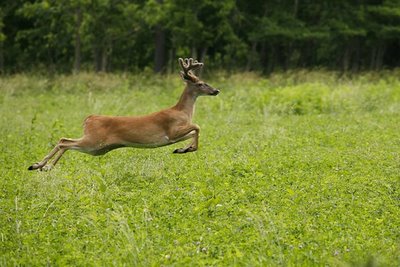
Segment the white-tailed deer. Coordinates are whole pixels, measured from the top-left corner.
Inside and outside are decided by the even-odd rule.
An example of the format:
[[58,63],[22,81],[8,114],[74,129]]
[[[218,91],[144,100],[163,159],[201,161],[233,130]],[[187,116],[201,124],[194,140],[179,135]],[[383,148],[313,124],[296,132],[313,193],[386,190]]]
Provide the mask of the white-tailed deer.
[[[114,149],[125,147],[154,148],[169,145],[192,138],[193,139],[188,146],[174,150],[174,153],[183,153],[196,151],[198,147],[199,133],[200,129],[198,125],[192,123],[195,102],[198,96],[207,95],[216,96],[220,91],[213,88],[198,78],[192,71],[202,67],[203,63],[198,62],[192,58],[186,59],[179,58],[179,62],[182,68],[181,75],[186,84],[185,88],[177,104],[170,108],[158,112],[143,116],[109,116],[91,115],[86,118],[84,122],[84,136],[78,139],[61,138],[58,143],[43,160],[30,166],[29,170],[43,169],[48,170],[53,167],[67,150],[75,150],[93,155],[102,155]],[[48,162],[54,157],[51,163]]]

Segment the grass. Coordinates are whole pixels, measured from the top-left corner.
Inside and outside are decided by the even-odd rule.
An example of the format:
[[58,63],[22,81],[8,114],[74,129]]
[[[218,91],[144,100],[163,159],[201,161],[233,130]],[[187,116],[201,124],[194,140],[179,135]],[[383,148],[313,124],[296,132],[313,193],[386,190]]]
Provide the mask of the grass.
[[82,120],[89,114],[135,115],[147,113],[175,104],[183,88],[181,81],[174,77],[152,77],[144,75],[97,75],[88,73],[75,76],[46,77],[19,75],[0,78],[0,175],[0,266],[23,265],[132,266],[311,266],[396,266],[400,264],[400,71],[361,74],[350,77],[340,77],[336,73],[297,71],[292,73],[275,74],[267,78],[253,74],[221,75],[206,80],[222,90],[218,97],[204,97],[199,99],[196,107],[195,122],[201,126],[200,151],[183,155],[171,154],[181,144],[155,149],[119,149],[99,158],[75,152],[67,152],[52,172],[28,172],[27,167],[41,159],[61,137],[80,137]]

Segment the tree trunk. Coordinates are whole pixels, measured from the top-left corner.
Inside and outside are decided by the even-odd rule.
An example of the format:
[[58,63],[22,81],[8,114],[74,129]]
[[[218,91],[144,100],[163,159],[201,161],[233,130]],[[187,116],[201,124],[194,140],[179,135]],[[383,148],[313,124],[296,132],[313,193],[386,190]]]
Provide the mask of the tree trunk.
[[53,58],[53,49],[51,48],[49,49],[47,49],[47,69],[50,74],[54,74],[56,69],[55,64]]
[[169,60],[167,64],[168,64],[168,68],[170,68],[166,71],[169,73],[174,73],[175,71],[176,56],[176,52],[175,48],[171,48],[169,51]]
[[166,50],[165,46],[166,40],[166,35],[165,31],[162,27],[161,25],[157,25],[155,31],[155,49],[154,68],[154,72],[158,73],[165,72],[166,64]]
[[100,71],[102,72],[106,72],[107,70],[107,49],[104,47],[103,46],[101,57],[101,67]]
[[201,50],[200,55],[198,59],[199,62],[204,62],[205,59],[207,54],[208,48],[209,47],[203,47]]
[[297,16],[298,12],[299,0],[294,0],[294,7],[293,12],[295,19]]
[[272,48],[273,50],[273,44],[269,45],[270,49],[269,50],[269,58],[267,55],[267,45],[265,41],[264,40],[261,44],[260,53],[259,58],[260,56],[260,62],[262,66],[263,70],[269,73],[272,71],[274,62],[273,61],[272,55],[273,53]]
[[316,60],[317,56],[316,55],[316,51],[313,38],[312,39],[305,42],[305,46],[303,46],[303,51],[301,54],[300,62],[302,68],[307,68],[318,64],[318,61]]
[[253,40],[250,53],[248,54],[246,68],[245,70],[247,71],[251,71],[255,69],[257,55],[257,42]]
[[352,68],[352,72],[358,72],[360,68],[360,62],[361,58],[360,53],[361,48],[360,45],[360,40],[358,37],[355,41],[354,46],[354,54]]
[[[154,68],[154,72],[158,73],[165,72],[166,68],[166,33],[164,29],[160,23],[156,25],[155,30],[155,47]],[[156,0],[159,5],[163,5],[163,0]]]
[[383,60],[386,49],[386,45],[383,43],[381,44],[380,44],[377,51],[376,60],[376,65],[375,69],[377,70],[381,70],[383,66]]
[[285,71],[291,68],[292,66],[292,55],[294,52],[294,50],[293,46],[292,41],[287,41],[287,45],[284,45],[282,49],[283,50],[282,54],[284,55],[284,67]]
[[97,72],[101,71],[101,63],[100,50],[96,42],[92,44],[93,50],[93,62],[95,71]]
[[386,45],[384,43],[380,43],[373,47],[371,54],[370,69],[375,70],[379,70],[382,68],[383,64],[383,60],[386,49]]
[[[204,63],[206,56],[208,48],[207,47],[203,47],[200,52],[199,54],[201,55],[198,57],[198,61],[201,62],[203,62]],[[199,70],[197,71],[199,76],[202,74],[203,70],[203,68],[199,68],[201,69],[197,69]]]
[[190,58],[191,57],[195,59],[197,59],[197,49],[195,45],[192,45],[191,52]]
[[81,61],[81,39],[80,32],[82,21],[82,12],[80,7],[78,7],[76,11],[76,16],[75,35],[75,48],[74,67],[73,71],[74,73],[78,73],[80,71]]
[[345,51],[343,57],[342,64],[342,68],[343,72],[347,72],[349,70],[351,62],[351,58],[352,52],[351,42],[349,42],[346,46]]
[[376,61],[376,56],[377,52],[376,54],[377,50],[376,47],[373,47],[371,51],[370,65],[370,69],[372,70],[375,69]]
[[102,48],[101,59],[101,67],[100,71],[103,72],[107,72],[108,56],[108,47],[105,43]]
[[4,73],[4,47],[3,42],[0,42],[0,74]]

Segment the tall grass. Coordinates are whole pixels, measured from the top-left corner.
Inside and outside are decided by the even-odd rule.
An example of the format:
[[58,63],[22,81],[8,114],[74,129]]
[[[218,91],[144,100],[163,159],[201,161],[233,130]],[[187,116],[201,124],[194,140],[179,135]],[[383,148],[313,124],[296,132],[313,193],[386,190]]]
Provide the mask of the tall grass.
[[119,149],[100,158],[68,151],[52,172],[28,172],[26,168],[43,157],[61,137],[80,137],[82,120],[89,114],[135,115],[148,113],[175,104],[184,86],[178,77],[119,74],[98,75],[90,73],[53,77],[21,75],[0,78],[0,157],[2,181],[0,185],[0,264],[4,266],[17,265],[123,265],[226,266],[326,265],[331,266],[364,265],[395,266],[400,264],[400,132],[400,71],[342,76],[336,73],[320,71],[298,71],[290,73],[278,73],[266,78],[253,73],[229,75],[224,73],[208,78],[207,82],[222,90],[218,97],[198,99],[194,121],[201,126],[200,151],[177,156],[170,152],[183,144],[151,150],[135,149]]

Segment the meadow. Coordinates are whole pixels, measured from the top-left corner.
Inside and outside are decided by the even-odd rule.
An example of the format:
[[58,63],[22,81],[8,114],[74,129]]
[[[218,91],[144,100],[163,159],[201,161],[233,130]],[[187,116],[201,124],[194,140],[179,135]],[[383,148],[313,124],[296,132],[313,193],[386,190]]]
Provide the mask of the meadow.
[[163,76],[123,74],[33,75],[24,74],[0,77],[0,266],[282,266],[400,266],[400,70],[356,74],[348,76],[326,71],[298,71],[263,76],[252,73],[212,75],[204,79],[222,91],[217,97],[198,98],[194,120],[201,127],[200,146],[197,152],[180,155],[171,153],[183,143],[156,149],[118,149],[98,158],[69,150],[51,172],[28,171],[27,167],[43,158],[61,137],[81,137],[83,119],[89,114],[132,115],[146,114],[175,104],[183,89],[183,83],[177,75]]

